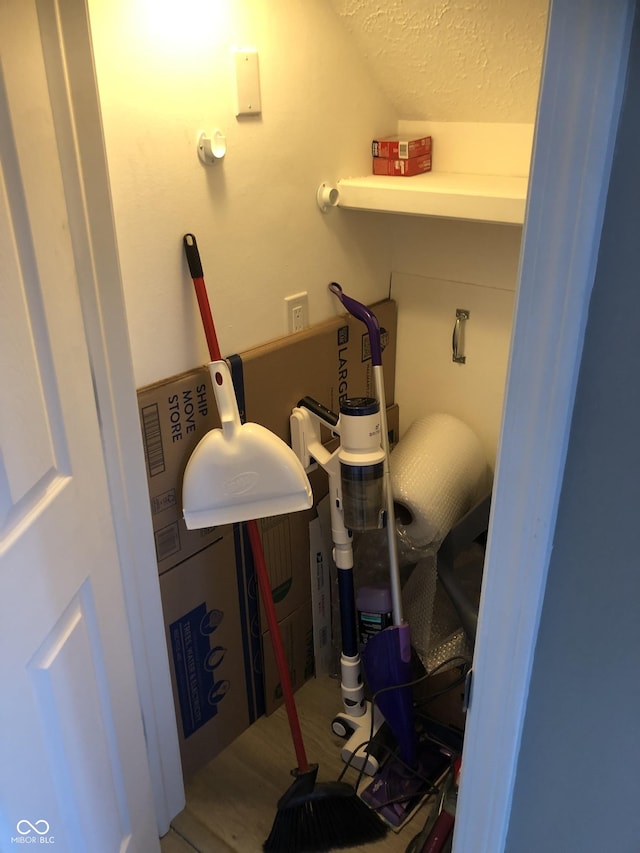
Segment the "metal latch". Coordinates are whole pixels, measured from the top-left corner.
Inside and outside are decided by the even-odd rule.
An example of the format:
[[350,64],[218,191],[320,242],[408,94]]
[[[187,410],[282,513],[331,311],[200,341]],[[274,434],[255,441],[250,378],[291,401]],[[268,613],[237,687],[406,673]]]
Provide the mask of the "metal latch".
[[464,713],[466,713],[470,707],[472,688],[472,684],[473,668],[468,670],[465,678],[464,689],[462,703],[462,708]]
[[456,319],[452,336],[452,362],[463,364],[466,362],[466,357],[461,352],[464,336],[464,324],[470,317],[470,311],[463,309],[456,309]]

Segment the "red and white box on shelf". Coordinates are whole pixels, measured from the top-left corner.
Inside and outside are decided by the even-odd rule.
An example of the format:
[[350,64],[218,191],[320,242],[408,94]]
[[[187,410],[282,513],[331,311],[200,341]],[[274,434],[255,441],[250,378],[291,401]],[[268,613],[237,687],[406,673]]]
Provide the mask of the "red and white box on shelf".
[[426,154],[421,156],[403,159],[373,158],[373,175],[398,176],[411,176],[431,171],[431,154]]
[[372,140],[372,156],[375,158],[382,158],[394,160],[405,160],[430,155],[432,151],[432,136],[427,136],[404,138],[397,136],[389,136]]

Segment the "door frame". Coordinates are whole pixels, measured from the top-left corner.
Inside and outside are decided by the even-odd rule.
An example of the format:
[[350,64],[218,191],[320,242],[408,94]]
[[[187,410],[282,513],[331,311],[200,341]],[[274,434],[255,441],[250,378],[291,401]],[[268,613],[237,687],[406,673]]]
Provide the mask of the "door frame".
[[[521,731],[550,553],[575,391],[625,74],[634,0],[582,0],[577,17],[571,0],[552,0],[523,245],[474,668],[473,696],[469,716],[454,850],[504,850]],[[73,244],[83,285],[81,294],[107,471],[160,836],[168,830],[170,819],[184,807],[184,794],[131,357],[92,52],[89,16],[85,0],[66,0],[55,8],[52,0],[39,0],[66,191],[69,196]],[[572,120],[566,121],[567,105],[572,105]]]
[[69,215],[72,244],[80,283],[80,296],[106,468],[140,704],[143,721],[159,836],[168,832],[170,821],[184,806],[184,790],[147,483],[128,330],[92,46],[89,14],[86,0],[37,0],[44,54]]
[[615,142],[625,83],[635,0],[580,0],[552,0],[550,12],[519,272],[511,348],[484,575],[454,843],[454,853],[472,850],[497,853],[505,848],[522,729],[553,538],[591,292],[593,286]]

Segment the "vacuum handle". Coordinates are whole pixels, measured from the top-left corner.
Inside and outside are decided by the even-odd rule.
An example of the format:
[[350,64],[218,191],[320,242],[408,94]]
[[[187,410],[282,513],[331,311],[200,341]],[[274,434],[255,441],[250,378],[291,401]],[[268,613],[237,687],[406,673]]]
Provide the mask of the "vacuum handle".
[[337,282],[332,282],[329,286],[329,290],[340,299],[341,302],[350,314],[364,323],[367,327],[370,342],[373,366],[378,366],[382,365],[382,359],[381,340],[379,323],[376,317],[367,306],[348,296],[344,293],[341,286]]
[[402,603],[398,549],[396,535],[396,527],[389,461],[390,452],[388,436],[384,382],[382,368],[382,356],[380,327],[376,316],[369,308],[351,297],[346,296],[338,283],[332,282],[329,286],[329,290],[336,295],[351,314],[366,325],[370,342],[373,371],[380,410],[380,419],[382,434],[382,446],[385,453],[384,472],[386,519],[390,567],[390,573],[394,626],[403,625]]
[[332,411],[310,396],[304,396],[298,403],[298,407],[305,408],[315,415],[321,420],[331,427],[336,427],[339,422],[339,415]]

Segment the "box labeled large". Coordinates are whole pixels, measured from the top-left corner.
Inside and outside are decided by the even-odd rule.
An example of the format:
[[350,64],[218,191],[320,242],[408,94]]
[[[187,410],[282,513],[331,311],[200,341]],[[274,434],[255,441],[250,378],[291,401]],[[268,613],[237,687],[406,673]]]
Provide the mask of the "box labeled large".
[[[289,417],[292,410],[303,396],[310,396],[338,413],[341,399],[351,396],[376,396],[369,338],[365,324],[349,315],[343,315],[297,333],[249,350],[235,357],[238,361],[232,370],[234,377],[241,376],[247,420],[260,423],[289,443],[290,438]],[[386,402],[389,406],[394,402],[396,346],[397,308],[394,300],[385,300],[371,306],[380,326]]]
[[187,778],[211,760],[253,722],[264,710],[257,607],[254,585],[247,579],[243,563],[239,556],[238,525],[217,528],[217,539],[206,548],[160,576],[160,584],[183,771]]

